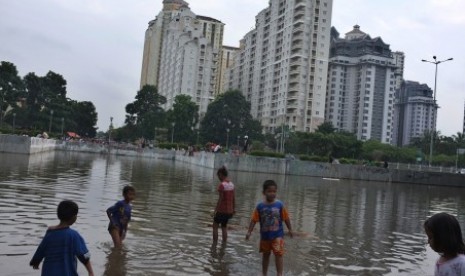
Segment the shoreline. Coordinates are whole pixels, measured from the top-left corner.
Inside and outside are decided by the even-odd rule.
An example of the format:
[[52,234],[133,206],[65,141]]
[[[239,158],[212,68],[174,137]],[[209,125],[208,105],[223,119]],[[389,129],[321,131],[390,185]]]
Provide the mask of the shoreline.
[[108,154],[118,156],[124,156],[165,160],[192,164],[198,166],[214,169],[225,165],[230,170],[235,171],[264,173],[284,175],[315,177],[320,177],[328,181],[334,181],[339,179],[350,180],[371,181],[391,183],[402,183],[443,186],[465,187],[465,175],[448,172],[421,171],[408,169],[390,169],[358,165],[322,163],[318,162],[295,160],[288,158],[261,157],[248,155],[236,156],[226,153],[195,152],[193,156],[186,155],[184,151],[168,150],[156,148],[151,149],[147,148],[141,149],[117,147],[108,148],[108,145],[95,144],[83,142],[72,142],[32,137],[0,134],[0,153],[32,155],[48,152],[60,151],[73,152],[81,152],[97,154]]

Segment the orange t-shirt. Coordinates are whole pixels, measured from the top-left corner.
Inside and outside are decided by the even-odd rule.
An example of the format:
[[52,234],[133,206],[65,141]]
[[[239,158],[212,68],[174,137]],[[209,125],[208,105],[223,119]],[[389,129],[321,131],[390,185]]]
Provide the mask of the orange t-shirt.
[[229,214],[233,214],[234,213],[235,193],[234,189],[234,185],[232,182],[228,181],[223,181],[225,182],[220,183],[217,189],[220,195],[220,201],[218,205],[218,207],[216,211],[219,213]]

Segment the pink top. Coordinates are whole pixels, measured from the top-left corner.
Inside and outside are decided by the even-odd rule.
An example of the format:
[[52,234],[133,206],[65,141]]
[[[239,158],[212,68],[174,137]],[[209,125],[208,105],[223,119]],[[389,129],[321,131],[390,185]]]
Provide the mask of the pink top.
[[234,185],[232,182],[228,181],[223,181],[223,182],[219,184],[218,189],[220,196],[218,207],[216,211],[219,213],[229,214],[233,214],[234,213],[235,193],[234,189]]

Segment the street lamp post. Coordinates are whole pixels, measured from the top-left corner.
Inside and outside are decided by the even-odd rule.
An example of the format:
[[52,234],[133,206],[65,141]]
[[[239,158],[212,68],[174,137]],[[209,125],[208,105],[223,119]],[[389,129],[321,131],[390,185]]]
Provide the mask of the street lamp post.
[[109,149],[111,145],[111,134],[113,126],[112,121],[113,121],[113,117],[110,117],[110,121],[109,132],[109,137],[108,139]]
[[228,150],[229,146],[229,135],[230,129],[228,128],[226,129],[227,133],[226,147]]
[[174,139],[174,132],[175,122],[172,122],[171,124],[172,128],[171,143],[173,143]]
[[237,145],[239,148],[240,136],[241,135],[238,135],[237,138]]
[[53,115],[54,111],[52,110],[50,110],[50,115],[49,130],[49,135],[51,132],[52,125]]
[[15,130],[15,123],[16,117],[16,113],[13,113],[13,130]]
[[434,134],[436,129],[437,111],[436,97],[437,87],[437,79],[438,65],[441,63],[453,60],[453,58],[445,59],[447,60],[438,61],[436,56],[433,56],[433,61],[426,60],[424,59],[420,61],[424,62],[431,63],[435,65],[435,77],[434,82],[433,101],[432,126],[431,131],[430,146],[429,163],[429,167],[433,166],[432,165],[433,152]]
[[63,138],[64,124],[64,117],[62,117],[61,120],[61,135]]

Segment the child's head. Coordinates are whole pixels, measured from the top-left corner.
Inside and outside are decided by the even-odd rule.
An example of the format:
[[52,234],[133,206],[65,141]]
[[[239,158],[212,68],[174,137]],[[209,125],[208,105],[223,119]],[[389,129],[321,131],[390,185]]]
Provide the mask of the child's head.
[[277,185],[275,181],[271,180],[266,180],[263,184],[263,193],[265,196],[267,202],[272,202],[275,200],[277,192]]
[[57,215],[60,221],[68,224],[71,225],[76,221],[78,212],[79,209],[77,204],[74,202],[69,200],[65,200],[60,202],[57,208]]
[[127,185],[125,187],[124,185],[123,191],[122,193],[125,200],[129,202],[134,200],[135,198],[135,188],[131,186]]
[[228,172],[225,166],[222,166],[222,167],[218,169],[217,174],[217,175],[220,180],[224,180],[228,176]]
[[439,253],[443,253],[447,256],[454,256],[460,253],[465,253],[465,247],[462,236],[461,228],[459,223],[455,217],[446,213],[439,213],[434,215],[425,221],[424,226],[425,231],[428,237],[428,241],[430,245],[433,250]]

